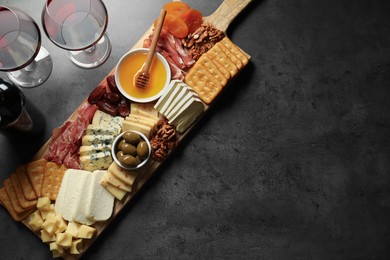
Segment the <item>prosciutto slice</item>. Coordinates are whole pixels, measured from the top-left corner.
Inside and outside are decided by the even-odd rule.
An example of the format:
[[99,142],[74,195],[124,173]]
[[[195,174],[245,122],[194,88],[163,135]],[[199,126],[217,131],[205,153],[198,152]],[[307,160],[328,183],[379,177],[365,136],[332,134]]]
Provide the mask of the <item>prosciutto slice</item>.
[[72,121],[68,121],[64,123],[61,127],[54,129],[52,135],[48,148],[44,155],[44,159],[55,162],[59,164],[64,164],[66,167],[76,169],[81,169],[78,152],[81,145],[81,139],[84,134],[85,130],[92,120],[94,114],[98,108],[96,105],[91,105],[86,101],[80,108],[77,112],[77,116],[76,120]]
[[[171,71],[171,78],[174,79],[180,79],[180,80],[184,78],[184,74],[183,69],[192,67],[195,62],[186,52],[183,47],[180,39],[174,36],[165,30],[162,30],[158,40],[156,50],[165,57],[170,67]],[[143,46],[145,48],[149,48],[153,37],[154,32],[152,32],[148,38],[144,39]]]

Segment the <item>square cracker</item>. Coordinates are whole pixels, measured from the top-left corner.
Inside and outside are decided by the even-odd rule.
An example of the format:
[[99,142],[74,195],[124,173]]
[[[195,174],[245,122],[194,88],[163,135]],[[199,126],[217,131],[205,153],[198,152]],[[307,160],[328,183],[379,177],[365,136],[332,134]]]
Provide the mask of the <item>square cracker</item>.
[[230,73],[228,73],[228,77],[225,76],[218,67],[218,65],[212,61],[211,57],[206,53],[204,54],[203,54],[197,62],[200,66],[201,65],[208,71],[220,82],[222,86],[226,86],[227,83],[229,78],[230,78]]
[[27,200],[24,195],[21,185],[17,176],[16,173],[14,173],[10,175],[10,179],[16,193],[17,198],[21,207],[24,209],[29,209],[33,207],[37,204],[37,200]]
[[217,46],[222,49],[227,56],[237,67],[240,71],[242,69],[244,65],[243,65],[242,61],[235,56],[227,47],[220,42],[219,42],[215,45],[219,45]]
[[24,164],[16,168],[16,175],[21,185],[24,196],[27,200],[33,200],[37,199],[37,196],[36,195],[29,179],[26,172],[26,165]]
[[220,82],[216,79],[205,69],[199,70],[196,64],[185,77],[185,83],[192,87],[199,96],[206,104],[210,104],[214,99],[221,91],[223,87]]
[[63,165],[59,165],[53,162],[47,162],[45,166],[45,170],[44,170],[42,187],[41,194],[42,197],[49,197],[52,201],[56,200],[61,183],[64,175],[67,168]]
[[44,159],[41,159],[34,161],[27,164],[26,169],[27,175],[31,183],[35,193],[38,197],[41,197],[41,193],[43,180],[45,168],[47,161]]
[[3,185],[10,201],[12,207],[17,214],[23,213],[26,210],[20,206],[22,205],[20,205],[17,197],[16,192],[9,178],[8,178],[4,180]]
[[230,50],[230,52],[234,54],[243,64],[245,67],[249,61],[249,59],[246,54],[227,37],[224,37],[220,42],[226,47]]
[[218,45],[214,45],[207,53],[221,66],[222,66],[230,72],[231,77],[233,77],[237,74],[239,70],[237,66],[231,61],[225,53]]
[[10,199],[7,194],[4,187],[0,188],[0,201],[1,203],[15,221],[20,221],[27,217],[34,209],[28,210],[24,212],[19,214],[15,212],[12,206]]

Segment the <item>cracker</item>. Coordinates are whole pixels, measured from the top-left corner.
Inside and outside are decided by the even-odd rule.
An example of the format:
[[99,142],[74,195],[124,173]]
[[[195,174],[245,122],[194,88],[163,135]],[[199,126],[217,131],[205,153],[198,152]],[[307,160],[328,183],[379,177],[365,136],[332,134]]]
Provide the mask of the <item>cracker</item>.
[[245,53],[241,51],[241,49],[232,42],[228,37],[224,37],[220,42],[232,53],[241,61],[244,66],[249,62],[249,59]]
[[47,162],[45,168],[43,179],[41,194],[42,197],[49,197],[52,201],[56,200],[61,183],[65,172],[67,168],[63,165],[59,165],[53,162]]
[[229,59],[225,53],[218,45],[214,45],[207,53],[219,64],[225,68],[230,72],[231,77],[233,77],[237,74],[239,70],[235,64]]
[[8,196],[4,187],[0,188],[0,201],[1,203],[15,221],[20,221],[27,217],[30,213],[34,211],[34,209],[28,210],[24,212],[19,214],[15,212],[13,208],[9,197]]
[[226,86],[227,83],[229,78],[230,78],[230,74],[229,72],[229,77],[225,77],[225,76],[218,67],[212,60],[210,56],[206,53],[200,57],[200,59],[196,62],[202,66],[208,71],[220,82],[222,86]]
[[24,196],[27,200],[33,200],[37,199],[37,195],[36,195],[29,179],[26,172],[26,165],[24,164],[16,168],[16,175],[21,185]]
[[215,45],[219,45],[217,46],[222,49],[227,56],[237,67],[240,71],[242,69],[244,65],[243,65],[242,61],[235,56],[226,46],[219,42]]
[[20,206],[22,205],[20,205],[14,188],[9,178],[8,178],[4,180],[3,185],[5,189],[12,206],[12,207],[17,214],[23,213],[26,210]]
[[17,198],[21,207],[24,209],[29,209],[33,207],[37,204],[37,200],[27,200],[24,195],[21,185],[17,176],[16,173],[14,173],[10,175],[10,179],[16,193]]
[[27,175],[31,183],[35,193],[38,197],[41,197],[41,192],[44,174],[45,168],[45,166],[47,162],[45,159],[40,159],[35,161],[34,161],[27,164],[26,169]]
[[196,64],[185,77],[185,83],[187,84],[195,90],[199,96],[206,104],[210,104],[218,94],[219,94],[223,87],[220,82],[211,75],[207,70],[203,69],[204,70],[199,70]]

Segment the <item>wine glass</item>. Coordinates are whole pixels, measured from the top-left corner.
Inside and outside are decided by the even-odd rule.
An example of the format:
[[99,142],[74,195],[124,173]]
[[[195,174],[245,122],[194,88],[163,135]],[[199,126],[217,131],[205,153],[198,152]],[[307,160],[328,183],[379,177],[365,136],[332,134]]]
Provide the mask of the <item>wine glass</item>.
[[108,20],[107,10],[104,4],[101,0],[47,0],[42,12],[42,22],[45,33],[53,43],[62,48],[68,50],[67,55],[77,66],[84,68],[94,68],[104,63],[110,55],[111,49],[111,45],[106,31]]
[[14,8],[11,9],[4,6],[0,6],[0,71],[5,71],[10,80],[21,87],[29,88],[30,87],[35,87],[45,82],[50,75],[52,70],[52,60],[48,52],[41,44],[41,35],[38,26],[32,18],[21,10]]

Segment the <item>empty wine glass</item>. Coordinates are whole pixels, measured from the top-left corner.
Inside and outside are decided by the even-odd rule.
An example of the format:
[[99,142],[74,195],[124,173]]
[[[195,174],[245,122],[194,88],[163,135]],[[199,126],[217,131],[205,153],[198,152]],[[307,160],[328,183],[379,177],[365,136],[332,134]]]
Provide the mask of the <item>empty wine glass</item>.
[[104,4],[101,0],[47,0],[42,12],[42,22],[44,30],[51,41],[58,46],[67,50],[68,57],[78,66],[84,68],[94,68],[104,63],[110,55],[111,49],[111,45],[108,37],[106,31],[108,20],[108,16],[106,8]]
[[0,6],[0,71],[5,71],[10,80],[21,87],[35,87],[45,82],[50,75],[52,70],[52,61],[48,51],[41,45],[41,36],[39,28],[33,19],[28,15],[19,9]]

